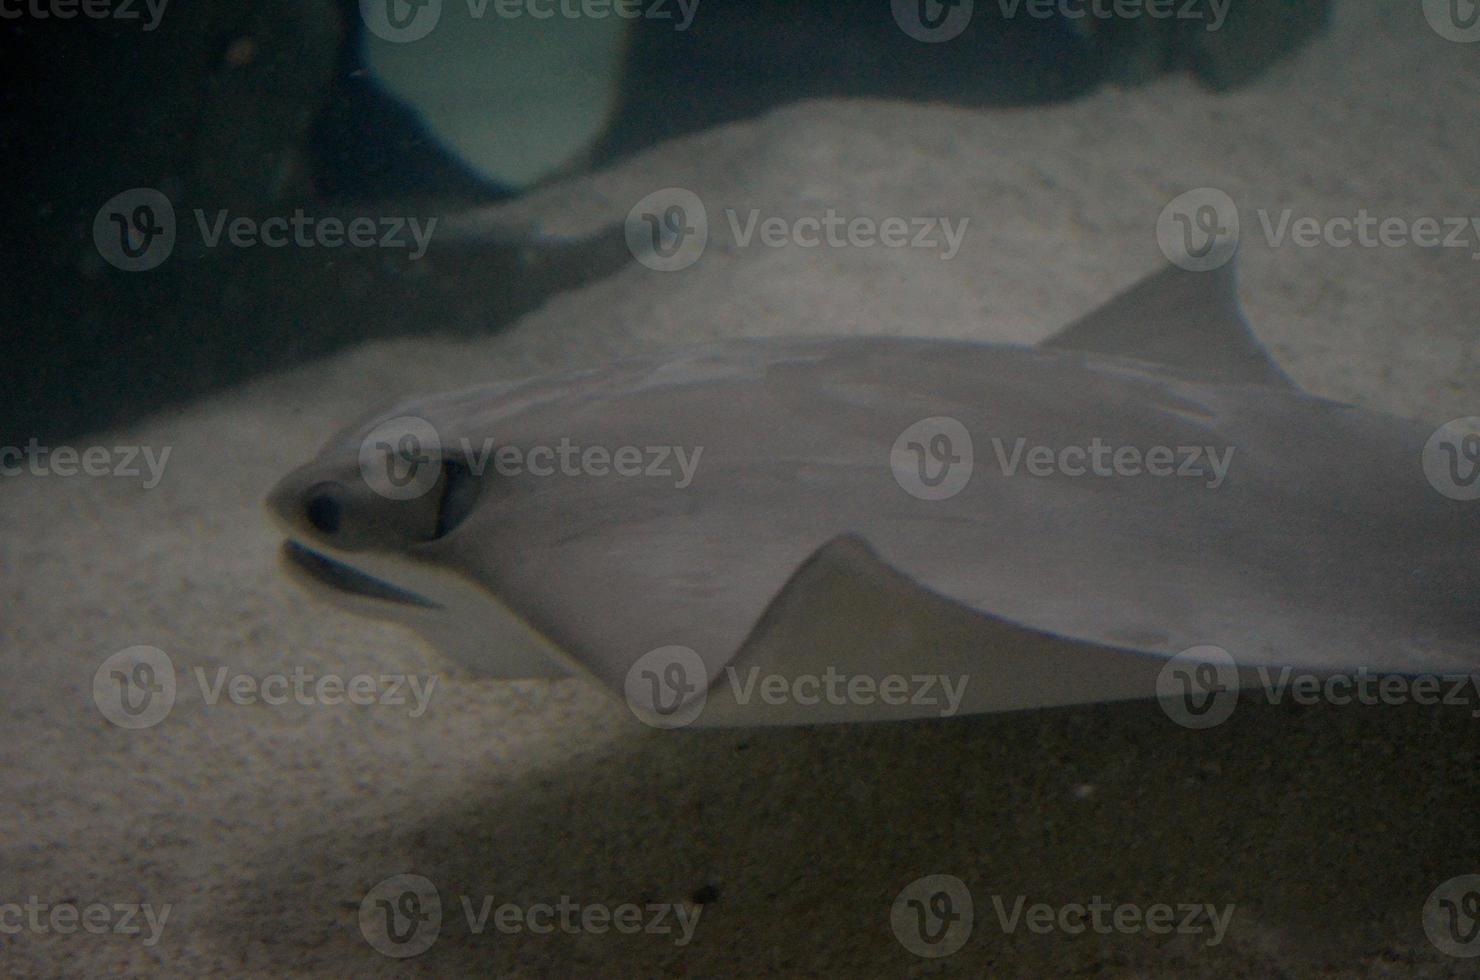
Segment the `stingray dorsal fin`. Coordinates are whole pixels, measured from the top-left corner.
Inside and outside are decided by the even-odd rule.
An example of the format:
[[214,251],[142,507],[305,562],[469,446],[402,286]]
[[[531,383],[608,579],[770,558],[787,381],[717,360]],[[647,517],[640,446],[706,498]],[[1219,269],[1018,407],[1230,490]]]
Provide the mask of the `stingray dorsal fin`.
[[1210,271],[1189,271],[1173,265],[1138,282],[1097,309],[1075,321],[1041,345],[1050,348],[1120,356],[1172,366],[1199,380],[1295,387],[1250,329],[1239,304],[1234,262]]

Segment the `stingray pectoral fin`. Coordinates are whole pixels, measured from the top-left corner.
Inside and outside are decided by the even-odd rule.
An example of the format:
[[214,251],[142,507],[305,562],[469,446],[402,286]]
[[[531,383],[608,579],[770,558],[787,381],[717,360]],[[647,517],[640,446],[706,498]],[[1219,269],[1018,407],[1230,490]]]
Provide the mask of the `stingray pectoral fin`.
[[574,673],[559,650],[532,627],[499,603],[480,600],[457,601],[446,609],[432,613],[420,613],[406,621],[425,640],[439,652],[481,676],[509,680],[556,679],[570,676]]
[[1238,299],[1235,261],[1209,271],[1188,271],[1174,265],[1143,279],[1100,307],[1072,323],[1040,346],[1133,358],[1175,367],[1197,379],[1223,383],[1248,383],[1293,388],[1297,387],[1275,362],[1247,324]]
[[716,677],[697,723],[709,726],[778,725],[939,717],[1156,697],[1158,675],[1170,658],[1073,640],[1027,628],[968,607],[924,587],[882,560],[862,539],[844,535],[826,544],[801,566],[765,612],[739,653]]

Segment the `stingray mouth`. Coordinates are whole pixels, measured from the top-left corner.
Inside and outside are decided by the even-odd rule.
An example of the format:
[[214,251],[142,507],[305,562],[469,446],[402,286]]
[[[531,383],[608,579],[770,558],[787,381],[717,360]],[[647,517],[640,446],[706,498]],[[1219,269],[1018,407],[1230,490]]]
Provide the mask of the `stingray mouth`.
[[284,540],[281,551],[282,558],[291,566],[337,592],[383,601],[440,610],[441,605],[409,590],[400,587],[308,547],[294,540]]

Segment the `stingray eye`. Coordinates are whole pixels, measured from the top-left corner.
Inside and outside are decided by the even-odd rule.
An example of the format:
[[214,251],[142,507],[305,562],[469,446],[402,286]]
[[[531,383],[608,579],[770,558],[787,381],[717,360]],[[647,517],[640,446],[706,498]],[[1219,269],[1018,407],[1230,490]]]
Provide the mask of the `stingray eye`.
[[340,494],[341,487],[333,483],[321,483],[310,489],[305,507],[305,516],[310,526],[324,535],[333,535],[339,531],[344,509]]
[[440,538],[451,532],[473,511],[479,494],[480,482],[465,463],[455,458],[443,461],[442,490],[439,502],[433,539]]

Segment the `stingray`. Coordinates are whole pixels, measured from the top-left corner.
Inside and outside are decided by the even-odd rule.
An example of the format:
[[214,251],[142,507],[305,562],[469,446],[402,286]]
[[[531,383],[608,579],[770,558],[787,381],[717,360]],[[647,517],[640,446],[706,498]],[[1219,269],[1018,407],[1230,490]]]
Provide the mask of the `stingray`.
[[785,724],[936,716],[942,701],[915,696],[930,679],[956,680],[951,710],[978,713],[1159,696],[1167,665],[1197,650],[1225,651],[1237,685],[1252,685],[1258,668],[1413,675],[1469,671],[1480,665],[1480,562],[1475,561],[1476,506],[1436,490],[1424,465],[1434,426],[1316,397],[1297,388],[1251,333],[1239,307],[1232,264],[1208,273],[1167,267],[1035,347],[881,336],[743,339],[397,402],[348,427],[271,492],[268,508],[287,533],[282,559],[300,582],[354,611],[405,623],[473,672],[503,678],[586,677],[643,712],[712,725]]

